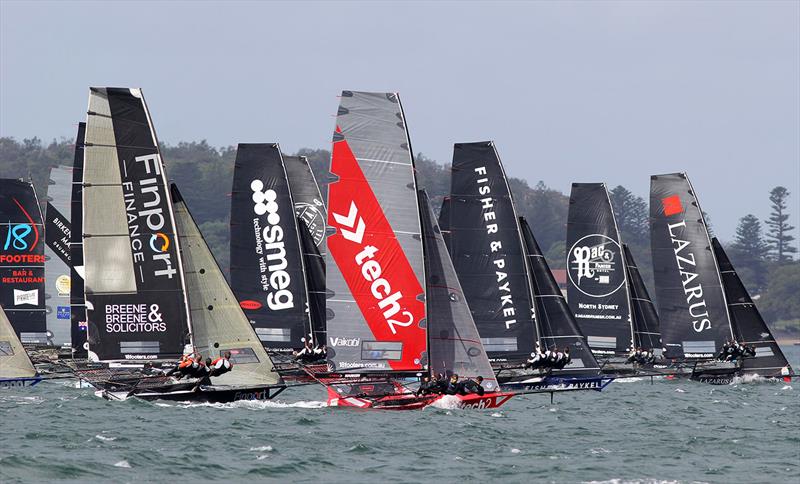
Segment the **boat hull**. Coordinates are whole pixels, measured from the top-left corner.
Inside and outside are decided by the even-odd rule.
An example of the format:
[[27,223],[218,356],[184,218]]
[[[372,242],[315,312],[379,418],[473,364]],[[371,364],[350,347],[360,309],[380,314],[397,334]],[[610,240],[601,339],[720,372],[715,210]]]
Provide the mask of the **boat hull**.
[[37,376],[37,377],[22,378],[18,378],[0,379],[0,389],[20,388],[27,387],[31,387],[36,385],[43,379]]
[[189,388],[179,385],[174,388],[150,388],[139,391],[125,391],[101,390],[97,392],[98,396],[111,400],[124,400],[130,398],[137,398],[148,401],[162,400],[198,403],[231,403],[237,401],[263,401],[273,399],[284,390],[285,386],[230,387],[209,385],[192,386]]
[[607,376],[579,377],[541,376],[532,376],[534,377],[514,379],[502,383],[503,387],[509,390],[515,390],[529,392],[556,392],[569,391],[588,390],[601,391],[615,379]]

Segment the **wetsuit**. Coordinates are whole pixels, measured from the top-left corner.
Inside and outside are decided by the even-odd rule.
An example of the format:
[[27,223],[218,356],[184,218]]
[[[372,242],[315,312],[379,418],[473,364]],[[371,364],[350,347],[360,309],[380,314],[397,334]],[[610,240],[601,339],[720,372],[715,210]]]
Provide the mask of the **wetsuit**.
[[476,382],[470,379],[468,379],[458,383],[458,393],[461,395],[475,394],[482,395],[484,394],[484,390],[482,386]]
[[219,376],[228,372],[232,370],[234,364],[228,359],[223,357],[219,357],[212,362],[210,370],[208,374],[209,376],[214,377]]
[[422,381],[416,393],[418,395],[425,395],[435,393],[438,386],[436,381],[430,379],[426,381]]

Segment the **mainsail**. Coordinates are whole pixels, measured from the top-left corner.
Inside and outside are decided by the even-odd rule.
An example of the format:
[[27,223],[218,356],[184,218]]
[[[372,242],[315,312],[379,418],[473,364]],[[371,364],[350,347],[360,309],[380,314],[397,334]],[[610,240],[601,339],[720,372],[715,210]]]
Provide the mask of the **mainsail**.
[[308,292],[308,304],[313,336],[313,340],[316,345],[324,345],[326,340],[326,333],[325,310],[326,306],[325,277],[325,261],[307,225],[298,217],[298,226],[303,255],[305,269],[306,285]]
[[474,378],[481,375],[484,379],[483,386],[489,391],[498,391],[498,384],[466,300],[461,287],[439,227],[425,191],[420,189],[419,194],[425,264],[428,337],[429,368],[435,374],[457,374],[463,378]]
[[289,351],[304,347],[303,339],[311,332],[310,318],[307,308],[307,291],[303,257],[293,199],[279,146],[275,143],[265,144],[239,144],[235,163],[231,210],[231,240],[230,244],[231,286],[263,345],[270,350]]
[[651,176],[650,206],[651,244],[657,304],[666,359],[687,358],[705,359],[714,357],[724,343],[732,337],[730,322],[717,264],[711,245],[705,221],[694,191],[686,173]]
[[28,378],[36,375],[36,371],[31,361],[17,336],[15,331],[6,315],[5,311],[0,306],[0,379],[5,378]]
[[460,282],[470,306],[479,333],[491,360],[519,362],[526,360],[537,339],[531,295],[522,241],[512,197],[505,174],[493,141],[454,144],[450,198],[446,199],[439,220]]
[[243,312],[203,237],[177,187],[173,184],[171,188],[172,200],[179,237],[193,330],[193,342],[197,351],[205,357],[215,358],[227,351],[231,352],[235,370],[215,378],[215,385],[271,385],[281,382],[280,376],[274,370],[272,362]]
[[102,360],[147,360],[178,357],[182,353],[190,328],[180,253],[164,168],[147,106],[139,89],[117,88],[90,88],[89,106],[85,138],[83,181],[83,245],[85,269],[85,294],[87,303],[90,357]]
[[45,216],[45,301],[47,318],[47,328],[51,335],[51,343],[57,346],[71,346],[70,288],[71,284],[70,242],[71,238],[71,211],[72,167],[59,166],[51,168]]
[[574,376],[594,376],[599,374],[600,369],[564,297],[526,220],[520,216],[519,221],[529,265],[534,297],[536,317],[542,344],[542,351],[556,348],[561,351],[568,346],[570,350],[571,363],[559,372]]
[[718,240],[713,237],[712,245],[719,267],[727,302],[733,330],[736,341],[754,346],[756,350],[755,358],[744,358],[741,368],[747,372],[767,377],[791,374],[791,368],[786,358],[760,314],[757,308]]
[[591,349],[596,355],[623,355],[630,351],[632,343],[631,311],[627,280],[619,233],[605,183],[573,183],[570,195],[567,230],[567,249],[568,298],[569,306]]
[[630,291],[632,324],[634,337],[634,347],[651,352],[659,356],[662,352],[662,346],[658,315],[640,273],[632,254],[626,243],[622,247]]
[[71,200],[71,214],[70,255],[71,264],[70,281],[71,342],[74,356],[81,357],[86,357],[87,343],[87,337],[86,308],[84,292],[83,232],[83,211],[82,207],[84,143],[86,124],[82,122],[78,124],[78,131],[76,139],[72,175]]
[[45,314],[44,279],[44,229],[42,215],[34,187],[31,183],[15,179],[0,179],[0,305],[5,308],[12,325],[22,342],[26,344],[48,344]]
[[328,251],[326,260],[328,361],[331,368],[338,371],[415,371],[422,368],[426,347],[423,256],[413,159],[403,111],[398,94],[344,91],[341,97],[333,139],[331,166],[331,182],[328,188]]

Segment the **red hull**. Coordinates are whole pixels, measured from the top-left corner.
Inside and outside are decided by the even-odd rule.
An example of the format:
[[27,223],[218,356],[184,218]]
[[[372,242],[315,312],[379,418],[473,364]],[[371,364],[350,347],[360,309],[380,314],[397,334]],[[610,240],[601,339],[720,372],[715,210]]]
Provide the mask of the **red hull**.
[[389,395],[372,398],[357,396],[348,397],[341,395],[328,386],[328,406],[334,406],[370,409],[403,410],[412,410],[421,409],[446,399],[454,399],[455,408],[493,409],[500,407],[513,397],[515,393],[505,392],[487,393],[482,396],[476,394],[464,395],[431,395],[417,396],[410,394]]

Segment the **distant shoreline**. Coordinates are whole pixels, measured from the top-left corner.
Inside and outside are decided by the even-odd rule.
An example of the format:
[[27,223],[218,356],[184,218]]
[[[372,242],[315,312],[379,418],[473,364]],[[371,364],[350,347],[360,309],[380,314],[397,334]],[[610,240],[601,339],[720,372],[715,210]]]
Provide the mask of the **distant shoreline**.
[[778,336],[780,337],[776,337],[776,341],[779,345],[784,346],[800,345],[800,337]]

